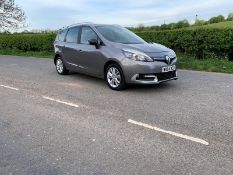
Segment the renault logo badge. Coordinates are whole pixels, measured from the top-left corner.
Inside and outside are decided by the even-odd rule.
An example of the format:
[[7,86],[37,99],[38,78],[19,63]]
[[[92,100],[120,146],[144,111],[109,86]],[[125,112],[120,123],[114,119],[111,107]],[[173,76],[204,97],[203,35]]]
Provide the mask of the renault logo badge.
[[171,58],[168,56],[166,56],[165,59],[168,65],[169,64],[171,63]]

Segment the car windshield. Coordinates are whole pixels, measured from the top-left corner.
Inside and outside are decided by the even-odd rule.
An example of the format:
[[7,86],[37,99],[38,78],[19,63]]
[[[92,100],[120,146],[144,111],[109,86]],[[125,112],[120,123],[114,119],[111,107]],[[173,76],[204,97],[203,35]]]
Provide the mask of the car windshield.
[[132,32],[125,28],[119,26],[109,25],[99,25],[101,26],[96,26],[97,30],[108,40],[112,42],[127,44],[141,44],[145,43],[145,41]]

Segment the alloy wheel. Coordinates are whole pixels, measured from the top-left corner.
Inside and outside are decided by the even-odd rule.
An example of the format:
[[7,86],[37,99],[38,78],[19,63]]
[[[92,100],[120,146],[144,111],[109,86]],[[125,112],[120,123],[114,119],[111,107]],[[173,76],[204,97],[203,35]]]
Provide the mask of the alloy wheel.
[[119,70],[115,67],[112,67],[108,69],[107,76],[107,80],[110,86],[114,88],[116,88],[120,85],[121,81],[121,75]]
[[57,59],[56,64],[56,66],[58,73],[62,74],[64,69],[64,67],[63,63],[61,59]]

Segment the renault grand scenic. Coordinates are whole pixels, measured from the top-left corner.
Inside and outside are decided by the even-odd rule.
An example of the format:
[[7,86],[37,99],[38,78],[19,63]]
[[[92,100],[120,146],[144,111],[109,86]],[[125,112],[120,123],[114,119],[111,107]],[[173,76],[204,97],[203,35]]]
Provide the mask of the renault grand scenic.
[[114,90],[121,90],[125,88],[127,84],[157,84],[163,82],[177,79],[177,58],[174,51],[162,45],[154,43],[148,43],[132,32],[125,28],[118,25],[104,25],[88,23],[83,23],[81,24],[77,24],[64,28],[59,31],[54,43],[55,51],[54,63],[58,74],[62,75],[66,74],[70,71],[78,72],[105,79],[109,87]]

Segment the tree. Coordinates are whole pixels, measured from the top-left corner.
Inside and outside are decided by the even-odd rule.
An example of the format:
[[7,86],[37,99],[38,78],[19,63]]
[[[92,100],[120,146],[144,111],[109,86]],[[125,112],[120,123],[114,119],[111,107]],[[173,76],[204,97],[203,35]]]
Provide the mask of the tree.
[[185,20],[180,21],[175,24],[174,23],[174,28],[180,28],[189,27],[190,25],[188,21],[188,20],[185,19]]
[[215,23],[223,22],[225,19],[225,17],[221,15],[218,15],[220,16],[210,18],[209,22],[210,24]]
[[160,27],[161,30],[169,30],[169,26],[166,24],[162,24]]
[[11,28],[17,28],[21,26],[24,26],[26,18],[25,13],[19,6],[15,4],[14,0],[0,0],[0,31],[1,29],[5,30]]
[[228,16],[227,20],[229,21],[233,21],[233,13],[230,13]]
[[171,23],[167,25],[169,29],[170,30],[174,29],[176,24],[177,23]]
[[137,28],[140,32],[141,31],[145,29],[145,26],[143,24],[139,24]]
[[204,20],[200,20],[198,19],[196,20],[194,25],[197,26],[201,26],[205,25],[206,22]]
[[150,30],[160,30],[160,26],[152,26],[151,25]]

